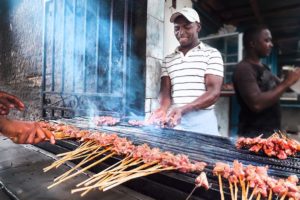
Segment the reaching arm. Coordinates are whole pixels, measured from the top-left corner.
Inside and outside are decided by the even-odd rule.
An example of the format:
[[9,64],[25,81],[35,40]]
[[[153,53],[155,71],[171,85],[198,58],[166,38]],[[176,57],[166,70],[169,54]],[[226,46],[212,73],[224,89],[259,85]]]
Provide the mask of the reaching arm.
[[0,116],[0,133],[12,139],[15,143],[24,144],[35,144],[42,141],[48,138],[53,145],[55,141],[53,134],[49,131],[50,130],[44,129],[36,122],[21,121],[13,120],[8,119],[2,116]]
[[294,71],[290,71],[287,76],[287,77],[284,81],[280,83],[272,90],[265,92],[261,91],[259,87],[255,77],[253,74],[244,72],[243,74],[239,73],[236,74],[234,78],[238,80],[236,86],[240,92],[241,96],[247,105],[249,109],[253,111],[254,112],[260,112],[265,109],[273,105],[279,101],[280,97],[286,90],[288,88],[296,82],[300,77],[300,70],[299,68]]
[[163,76],[161,79],[161,84],[159,98],[160,108],[166,111],[167,111],[171,104],[171,81],[169,76]]

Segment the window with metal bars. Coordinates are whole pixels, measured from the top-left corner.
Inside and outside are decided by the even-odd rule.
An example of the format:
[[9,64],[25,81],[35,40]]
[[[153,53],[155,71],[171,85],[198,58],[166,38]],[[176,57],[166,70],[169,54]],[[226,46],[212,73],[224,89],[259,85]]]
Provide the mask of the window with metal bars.
[[42,100],[42,114],[45,118],[68,117],[90,115],[127,115],[131,112],[143,113],[144,107],[144,89],[145,53],[146,15],[147,1],[121,0],[49,0],[45,2],[44,12],[43,63]]

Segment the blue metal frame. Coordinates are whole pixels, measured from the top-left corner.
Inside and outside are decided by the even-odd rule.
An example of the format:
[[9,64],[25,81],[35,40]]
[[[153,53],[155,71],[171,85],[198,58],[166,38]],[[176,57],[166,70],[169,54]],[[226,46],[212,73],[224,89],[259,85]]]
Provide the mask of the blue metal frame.
[[[92,108],[95,115],[98,114],[125,115],[128,101],[126,94],[127,88],[127,73],[130,62],[132,33],[132,29],[128,13],[132,11],[130,0],[93,1],[75,0],[46,0],[44,4],[43,45],[42,96],[42,116],[47,118],[64,117],[72,117],[76,115],[87,115]],[[109,17],[103,26],[103,16],[109,13]],[[108,35],[105,29],[104,25],[108,26]],[[108,105],[111,101],[115,101],[114,105]],[[96,27],[96,32],[93,36],[94,31],[93,27]],[[105,47],[107,41],[109,49]]]

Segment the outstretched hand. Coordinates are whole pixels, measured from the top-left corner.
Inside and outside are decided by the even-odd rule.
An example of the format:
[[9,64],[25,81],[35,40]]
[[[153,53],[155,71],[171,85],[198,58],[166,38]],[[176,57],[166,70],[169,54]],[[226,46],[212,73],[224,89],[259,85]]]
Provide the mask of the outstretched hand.
[[54,135],[48,130],[41,127],[38,122],[20,121],[14,120],[10,120],[2,117],[0,120],[1,133],[13,140],[15,143],[22,144],[35,144],[45,140],[49,139],[52,144],[56,143],[55,142]]
[[21,111],[25,109],[25,106],[21,100],[15,96],[7,93],[5,92],[0,91],[0,115],[7,115],[9,113],[10,109],[15,108]]
[[155,124],[158,125],[163,126],[165,124],[166,120],[166,110],[165,110],[161,108],[158,109],[151,113],[150,117],[146,120],[146,124],[151,125]]
[[284,81],[290,86],[292,85],[300,79],[300,67],[296,67],[295,69],[288,72],[286,77]]

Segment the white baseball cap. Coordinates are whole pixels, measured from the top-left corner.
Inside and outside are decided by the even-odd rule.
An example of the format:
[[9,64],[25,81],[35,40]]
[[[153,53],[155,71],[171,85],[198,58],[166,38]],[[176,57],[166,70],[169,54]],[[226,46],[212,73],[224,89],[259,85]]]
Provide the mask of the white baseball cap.
[[200,18],[198,14],[195,10],[191,8],[186,7],[181,10],[177,12],[173,13],[170,19],[170,22],[174,23],[175,19],[179,16],[184,16],[188,21],[192,22],[196,22],[200,23]]

